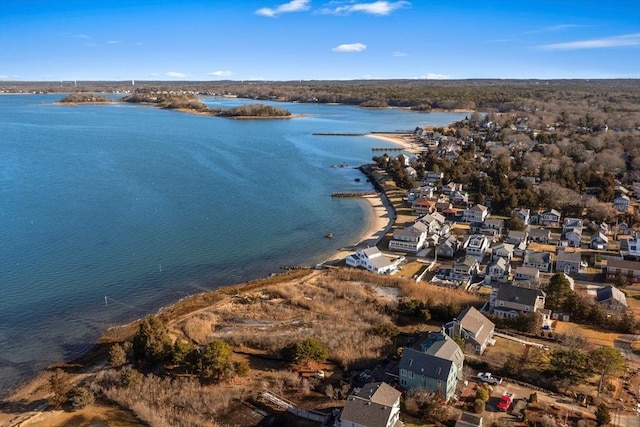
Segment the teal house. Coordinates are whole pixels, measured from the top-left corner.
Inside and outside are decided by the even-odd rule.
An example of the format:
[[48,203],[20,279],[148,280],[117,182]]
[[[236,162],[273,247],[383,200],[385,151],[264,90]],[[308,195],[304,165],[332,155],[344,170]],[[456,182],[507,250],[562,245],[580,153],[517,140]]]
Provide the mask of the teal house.
[[399,364],[399,385],[406,390],[419,388],[434,392],[440,391],[447,402],[455,393],[458,380],[462,379],[462,371],[464,360],[464,355],[457,343],[444,333],[431,333],[422,338],[413,348],[405,348]]

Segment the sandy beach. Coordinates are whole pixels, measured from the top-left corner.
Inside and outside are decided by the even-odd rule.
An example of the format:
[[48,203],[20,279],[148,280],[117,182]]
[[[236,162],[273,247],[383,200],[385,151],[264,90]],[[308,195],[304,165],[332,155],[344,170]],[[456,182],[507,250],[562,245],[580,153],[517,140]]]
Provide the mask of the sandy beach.
[[[394,224],[395,220],[395,214],[390,204],[387,200],[384,194],[368,195],[361,198],[369,204],[371,209],[371,214],[368,228],[360,238],[358,243],[350,248],[345,248],[335,253],[324,262],[336,262],[345,258],[358,250],[377,245]],[[414,153],[419,153],[421,150],[419,146],[413,142],[413,137],[409,135],[387,134],[368,134],[364,136],[388,142],[401,147],[407,152]]]

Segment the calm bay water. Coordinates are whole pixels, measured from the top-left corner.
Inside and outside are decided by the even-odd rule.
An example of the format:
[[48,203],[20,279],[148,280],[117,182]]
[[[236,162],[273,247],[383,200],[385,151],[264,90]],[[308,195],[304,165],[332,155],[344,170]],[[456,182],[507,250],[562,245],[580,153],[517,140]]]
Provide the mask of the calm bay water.
[[[355,243],[370,221],[368,207],[358,200],[330,198],[333,191],[362,191],[370,189],[353,167],[371,161],[372,147],[390,145],[370,138],[312,136],[313,132],[360,132],[405,130],[428,124],[445,125],[462,118],[464,114],[438,113],[422,114],[399,110],[364,110],[356,107],[301,104],[275,104],[307,117],[289,120],[244,121],[198,116],[133,105],[91,106],[62,106],[53,104],[63,95],[0,95],[0,395],[51,363],[72,358],[87,350],[108,326],[135,319],[188,295],[269,275],[283,265],[310,265],[321,261],[341,247]],[[253,102],[235,99],[204,98],[208,105],[226,107]],[[347,164],[349,168],[330,168],[334,164]],[[330,231],[335,237],[331,240],[322,237]]]

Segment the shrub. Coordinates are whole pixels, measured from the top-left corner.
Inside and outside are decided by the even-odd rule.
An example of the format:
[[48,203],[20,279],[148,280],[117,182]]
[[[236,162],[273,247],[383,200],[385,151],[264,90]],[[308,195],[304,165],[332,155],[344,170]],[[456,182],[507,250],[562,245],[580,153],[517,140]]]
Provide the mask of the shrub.
[[477,413],[481,413],[485,410],[486,404],[486,403],[484,400],[480,399],[476,399],[474,402],[474,412]]
[[94,395],[88,388],[84,387],[77,387],[70,392],[69,400],[74,407],[78,408],[82,408],[86,406],[94,403],[95,399]]

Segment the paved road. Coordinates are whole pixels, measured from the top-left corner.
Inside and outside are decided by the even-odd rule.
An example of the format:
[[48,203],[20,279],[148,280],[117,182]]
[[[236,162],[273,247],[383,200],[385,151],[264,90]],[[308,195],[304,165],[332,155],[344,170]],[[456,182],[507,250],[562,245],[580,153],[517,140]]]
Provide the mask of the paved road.
[[614,347],[620,351],[627,360],[635,363],[640,365],[640,356],[634,353],[631,348],[631,344],[636,341],[640,340],[640,335],[619,335],[614,341]]

